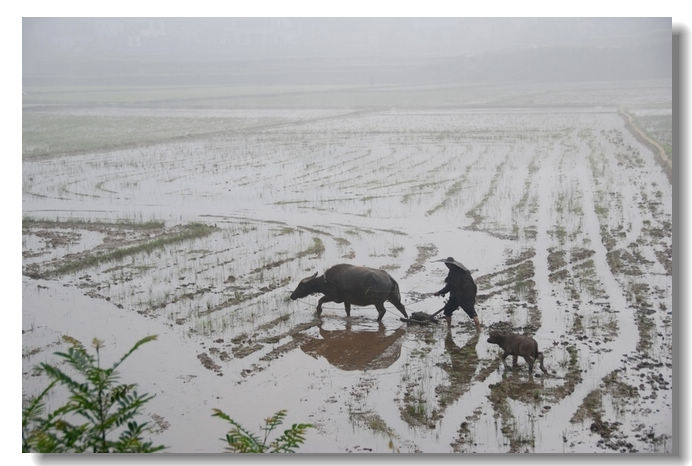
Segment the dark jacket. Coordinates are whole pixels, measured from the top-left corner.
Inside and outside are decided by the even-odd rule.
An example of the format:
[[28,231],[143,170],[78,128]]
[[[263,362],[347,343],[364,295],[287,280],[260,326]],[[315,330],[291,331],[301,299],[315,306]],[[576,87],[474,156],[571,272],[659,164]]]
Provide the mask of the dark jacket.
[[460,303],[466,302],[475,303],[477,288],[470,273],[452,265],[445,280],[446,285],[436,293],[444,296],[448,291],[450,294],[450,299],[453,299]]

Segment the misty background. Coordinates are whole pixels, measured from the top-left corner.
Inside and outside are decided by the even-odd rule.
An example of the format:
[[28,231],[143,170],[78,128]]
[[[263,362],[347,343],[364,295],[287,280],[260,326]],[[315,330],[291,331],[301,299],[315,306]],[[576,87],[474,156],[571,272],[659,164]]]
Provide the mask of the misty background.
[[302,18],[23,18],[23,84],[25,88],[33,86],[281,85],[345,85],[368,86],[397,85],[453,85],[470,83],[615,81],[671,78],[672,46],[672,24],[670,18],[403,18],[396,19]]

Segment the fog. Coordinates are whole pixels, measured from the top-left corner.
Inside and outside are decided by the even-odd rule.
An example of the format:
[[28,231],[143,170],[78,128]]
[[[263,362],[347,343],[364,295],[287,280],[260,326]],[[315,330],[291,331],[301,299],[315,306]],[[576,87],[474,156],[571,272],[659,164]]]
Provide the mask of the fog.
[[[118,357],[145,335],[160,336],[121,367],[123,380],[156,397],[132,420],[148,424],[142,440],[167,446],[166,453],[215,454],[224,451],[228,424],[212,417],[217,408],[254,432],[264,416],[286,409],[286,424],[310,422],[301,453],[640,453],[669,454],[679,450],[674,413],[679,412],[673,388],[676,311],[673,296],[673,167],[679,168],[671,80],[672,22],[665,19],[42,19],[23,19],[22,160],[22,402],[41,393],[50,381],[35,365],[55,360],[63,334],[84,342],[103,340],[106,358]],[[326,302],[322,315],[315,316],[319,295],[289,299],[302,278],[344,262],[386,271],[394,280],[408,312],[434,313],[444,300],[429,293],[442,287],[447,267],[434,260],[451,255],[473,270],[481,330],[460,309],[451,325],[407,325],[391,303],[383,316],[372,306],[356,306],[348,317],[344,304]],[[486,340],[491,331],[524,333],[536,339],[550,373],[534,378],[525,360],[513,369],[501,365],[499,348]],[[46,395],[45,418],[67,398],[65,390]]]
[[482,82],[550,82],[671,78],[671,18],[582,19],[572,18],[403,18],[399,19],[317,18],[302,19],[242,18],[166,18],[144,19],[88,18],[24,18],[23,23],[23,85],[254,85],[453,85]]

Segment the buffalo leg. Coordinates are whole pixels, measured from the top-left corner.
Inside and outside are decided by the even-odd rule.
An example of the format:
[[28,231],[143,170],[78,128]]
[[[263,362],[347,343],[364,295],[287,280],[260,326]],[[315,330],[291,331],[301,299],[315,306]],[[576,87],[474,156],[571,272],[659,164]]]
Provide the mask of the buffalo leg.
[[383,304],[384,303],[380,303],[375,305],[378,312],[378,316],[377,320],[378,322],[382,320],[383,317],[386,312],[386,310]]
[[317,307],[317,316],[320,316],[322,312],[322,304],[325,302],[332,302],[335,300],[334,299],[328,296],[324,296],[319,299]]
[[344,302],[345,311],[348,318],[349,315],[350,317],[351,305],[349,302]]
[[503,353],[503,355],[501,357],[502,362],[505,367],[507,367],[506,360],[507,356],[509,356],[509,353]]
[[512,355],[513,357],[512,362],[513,360],[513,364],[512,367],[515,368],[517,367],[518,363],[518,355]]

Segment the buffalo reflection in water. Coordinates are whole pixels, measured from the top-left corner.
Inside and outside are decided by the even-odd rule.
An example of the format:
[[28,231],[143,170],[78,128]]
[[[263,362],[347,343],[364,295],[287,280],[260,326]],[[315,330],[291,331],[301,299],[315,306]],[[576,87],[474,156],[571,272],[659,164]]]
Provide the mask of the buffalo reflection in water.
[[370,330],[352,330],[351,322],[346,322],[346,330],[325,330],[319,325],[319,331],[321,338],[312,339],[301,345],[301,349],[307,354],[316,358],[323,357],[333,366],[346,371],[357,370],[383,369],[389,367],[399,358],[401,353],[402,338],[406,329],[400,328],[390,334],[386,334],[384,325],[380,322],[376,331]]

